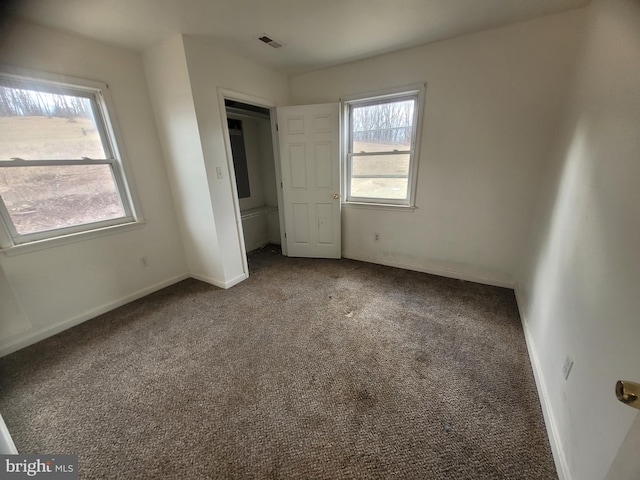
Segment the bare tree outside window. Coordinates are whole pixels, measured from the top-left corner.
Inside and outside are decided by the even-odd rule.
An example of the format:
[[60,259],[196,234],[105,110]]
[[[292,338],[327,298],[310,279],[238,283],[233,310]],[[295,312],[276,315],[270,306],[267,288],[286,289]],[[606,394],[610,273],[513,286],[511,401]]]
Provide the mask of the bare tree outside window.
[[415,129],[418,94],[388,98],[359,100],[348,103],[349,147],[347,155],[348,181],[348,200],[380,200],[384,202],[403,202],[408,201]]
[[68,86],[58,89],[54,86],[19,79],[0,77],[0,209],[0,213],[17,244],[43,237],[42,232],[56,232],[44,237],[75,232],[84,225],[95,227],[129,217],[127,204],[123,200],[118,181],[118,166],[98,104],[97,92],[84,89],[76,91]]

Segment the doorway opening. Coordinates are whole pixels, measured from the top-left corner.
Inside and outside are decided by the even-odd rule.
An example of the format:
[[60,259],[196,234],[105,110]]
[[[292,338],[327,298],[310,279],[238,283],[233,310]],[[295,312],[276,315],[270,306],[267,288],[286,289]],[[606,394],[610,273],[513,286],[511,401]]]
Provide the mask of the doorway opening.
[[279,183],[278,166],[274,144],[272,113],[269,108],[225,97],[224,101],[227,127],[233,167],[232,171],[235,175],[236,190],[245,257],[249,253],[270,244],[281,245],[281,225],[278,187]]

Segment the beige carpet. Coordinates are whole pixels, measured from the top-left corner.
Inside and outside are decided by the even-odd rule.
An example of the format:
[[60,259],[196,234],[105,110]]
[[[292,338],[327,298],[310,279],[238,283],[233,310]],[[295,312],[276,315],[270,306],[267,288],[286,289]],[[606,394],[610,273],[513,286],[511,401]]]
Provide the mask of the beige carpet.
[[227,292],[194,280],[184,281],[0,360],[0,408],[20,453],[79,453],[81,478],[178,478],[469,479],[555,479],[555,473],[513,291],[348,260],[291,259],[280,256],[273,247],[250,256],[251,277]]

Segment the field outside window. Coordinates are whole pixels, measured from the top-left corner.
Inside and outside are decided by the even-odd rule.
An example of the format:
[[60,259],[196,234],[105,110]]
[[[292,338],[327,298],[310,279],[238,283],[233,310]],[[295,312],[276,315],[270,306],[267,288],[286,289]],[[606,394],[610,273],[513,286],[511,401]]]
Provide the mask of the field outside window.
[[346,175],[347,201],[369,203],[409,205],[412,197],[412,177],[415,169],[413,164],[416,150],[416,133],[418,120],[419,92],[411,92],[377,98],[363,98],[347,101],[345,112],[348,129],[348,137],[346,157]]
[[125,193],[124,180],[104,104],[99,90],[20,78],[0,77],[0,213],[14,244],[24,243],[133,221],[132,209]]

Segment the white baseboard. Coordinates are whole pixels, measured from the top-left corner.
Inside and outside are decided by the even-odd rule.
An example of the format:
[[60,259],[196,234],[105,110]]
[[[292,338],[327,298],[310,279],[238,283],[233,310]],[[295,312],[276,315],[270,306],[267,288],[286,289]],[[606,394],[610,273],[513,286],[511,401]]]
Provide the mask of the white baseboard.
[[230,288],[238,284],[248,278],[248,274],[244,273],[243,273],[232,279],[225,282],[225,288]]
[[514,290],[523,328],[524,333],[529,356],[531,362],[537,389],[540,400],[548,436],[559,480],[571,480],[571,475],[558,432],[558,428],[551,407],[535,344],[530,331],[528,321],[524,309],[524,298],[517,282],[514,284]]
[[223,289],[228,289],[236,285],[249,277],[246,273],[243,273],[230,280],[226,281],[218,280],[211,277],[206,276],[197,274],[190,274],[189,276],[194,279],[202,281]]
[[392,261],[384,258],[364,255],[342,251],[342,257],[355,260],[378,264],[436,275],[440,276],[489,285],[513,289],[514,285],[513,281],[509,280],[486,277],[466,274],[466,273],[437,268],[421,265],[415,265]]
[[98,307],[75,317],[44,328],[36,331],[30,330],[10,337],[0,342],[0,358],[49,337],[126,304],[190,277],[186,272],[155,284],[128,295],[109,303]]

